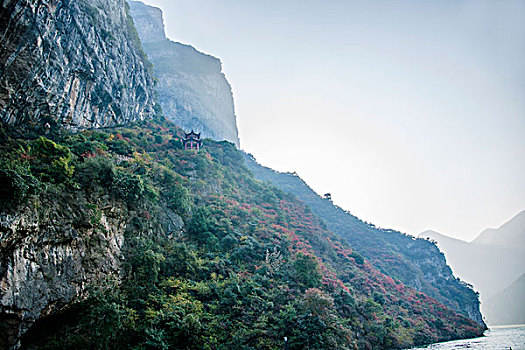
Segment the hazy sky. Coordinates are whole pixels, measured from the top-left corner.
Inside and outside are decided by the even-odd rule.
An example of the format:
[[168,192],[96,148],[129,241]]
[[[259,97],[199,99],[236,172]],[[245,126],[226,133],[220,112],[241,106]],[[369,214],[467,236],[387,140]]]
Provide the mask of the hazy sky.
[[485,227],[497,227],[525,208],[525,1],[441,0],[386,1],[266,0],[149,0],[145,2],[163,8],[168,36],[222,59],[224,71],[233,88],[242,148],[255,156],[261,164],[283,171],[295,171],[318,193],[330,192],[335,203],[366,221],[412,234],[429,229],[470,241]]

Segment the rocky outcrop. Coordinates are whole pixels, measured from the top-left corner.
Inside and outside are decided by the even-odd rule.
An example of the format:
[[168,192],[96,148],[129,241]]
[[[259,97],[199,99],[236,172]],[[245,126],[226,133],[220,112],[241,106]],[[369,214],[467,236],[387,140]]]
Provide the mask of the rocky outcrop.
[[[158,221],[144,217],[145,209],[133,206],[108,194],[94,192],[92,196],[80,191],[70,191],[61,192],[51,187],[47,192],[35,197],[28,203],[12,210],[0,210],[0,324],[4,325],[0,330],[0,349],[24,347],[24,337],[28,343],[33,341],[31,334],[39,334],[34,325],[40,319],[51,319],[88,295],[90,289],[97,287],[107,288],[113,284],[118,285],[126,272],[124,266],[127,237],[133,232],[141,232],[146,235],[180,233],[184,224],[180,217],[168,208],[159,207],[151,212]],[[148,222],[146,226],[136,227],[139,222]]]
[[81,297],[87,286],[101,283],[108,279],[119,281],[122,248],[128,215],[125,206],[108,198],[91,203],[79,192],[68,195],[56,192],[45,195],[14,212],[0,212],[0,323],[8,324],[7,333],[1,336],[7,343],[0,342],[0,348],[13,347],[36,320],[62,310]]
[[136,1],[130,1],[132,15],[148,58],[152,62],[158,83],[159,102],[166,116],[187,131],[192,129],[202,133],[203,137],[211,138],[217,140],[227,140],[239,147],[239,140],[232,92],[231,87],[223,74],[220,60],[216,58],[198,51],[191,46],[171,41],[166,38],[161,10]]
[[143,52],[126,3],[121,0],[9,0],[0,3],[0,118],[2,122],[13,124],[47,124],[51,127],[81,128],[102,127],[148,118],[154,114],[154,82],[146,57]]
[[480,294],[482,311],[489,325],[500,325],[503,320],[511,320],[507,316],[517,311],[516,303],[503,303],[489,309],[489,301],[499,294],[501,298],[503,290],[510,286],[525,273],[525,250],[522,245],[525,238],[525,212],[522,212],[497,229],[485,229],[472,243],[452,238],[434,231],[429,230],[422,233],[418,236],[431,239],[436,242],[441,250],[445,253],[448,264],[452,267],[454,273],[462,279],[471,283]]

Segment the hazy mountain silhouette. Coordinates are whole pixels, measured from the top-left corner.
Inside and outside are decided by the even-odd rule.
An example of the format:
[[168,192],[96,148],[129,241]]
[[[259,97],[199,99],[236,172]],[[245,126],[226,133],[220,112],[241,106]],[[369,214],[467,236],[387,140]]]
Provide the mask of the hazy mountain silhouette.
[[[452,268],[455,274],[464,280],[472,284],[476,290],[480,292],[482,312],[487,319],[489,324],[500,324],[506,315],[513,313],[513,306],[523,302],[524,294],[508,293],[502,294],[501,292],[515,282],[525,271],[525,248],[523,244],[525,237],[525,211],[523,211],[497,229],[486,229],[475,239],[471,243],[452,238],[434,231],[425,231],[419,235],[436,241],[439,247],[445,254],[448,263]],[[518,294],[519,298],[511,302],[512,297]],[[501,297],[505,300],[500,302]]]
[[445,254],[447,261],[452,268],[455,274],[466,281],[473,284],[476,290],[480,292],[482,296],[485,300],[496,294],[510,284],[523,273],[525,260],[523,251],[504,247],[479,245],[452,238],[433,231],[426,231],[420,234],[420,237],[430,238],[436,241],[439,247]]
[[513,248],[517,248],[525,250],[525,210],[524,210],[503,225],[496,229],[490,228],[484,230],[477,238],[472,241],[473,244],[488,245],[492,246],[494,245]]
[[484,305],[485,317],[490,320],[494,325],[517,324],[525,324],[525,274],[522,274],[521,277],[504,290],[488,300]]

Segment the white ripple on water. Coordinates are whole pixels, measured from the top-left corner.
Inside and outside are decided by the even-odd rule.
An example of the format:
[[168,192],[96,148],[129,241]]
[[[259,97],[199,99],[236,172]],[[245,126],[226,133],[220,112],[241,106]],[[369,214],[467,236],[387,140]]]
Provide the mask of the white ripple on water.
[[463,349],[484,350],[525,350],[525,325],[518,325],[520,326],[496,327],[492,328],[486,332],[484,337],[433,344],[423,348],[414,348],[411,350],[421,350],[425,349],[440,350],[459,350]]

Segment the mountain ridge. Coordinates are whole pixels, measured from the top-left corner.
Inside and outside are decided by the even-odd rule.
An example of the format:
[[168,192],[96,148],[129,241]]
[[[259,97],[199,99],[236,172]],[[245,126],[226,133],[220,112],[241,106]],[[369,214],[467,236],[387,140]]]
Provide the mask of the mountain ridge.
[[450,268],[446,263],[443,253],[431,242],[403,234],[394,230],[377,228],[360,220],[349,212],[337,207],[329,200],[318,195],[295,173],[282,173],[260,165],[251,155],[245,153],[245,159],[247,166],[255,175],[260,180],[269,182],[281,190],[292,194],[309,206],[313,212],[321,218],[332,232],[347,240],[349,244],[372,263],[379,270],[428,295],[482,324],[483,320],[479,307],[478,297],[466,283],[456,280]]
[[515,248],[518,246],[523,249],[525,249],[525,209],[508,220],[498,228],[488,228],[483,231],[470,243],[484,245],[495,245]]
[[220,59],[208,54],[200,52],[193,46],[172,41],[165,35],[163,14],[161,10],[138,1],[129,1],[134,19],[145,50],[153,65],[153,69],[158,82],[159,102],[166,116],[187,131],[192,129],[201,133],[203,137],[220,141],[225,140],[232,142],[239,148],[240,144],[237,127],[233,95],[231,87],[222,70],[222,65]]
[[[419,344],[482,335],[484,327],[420,292],[380,272],[342,239],[329,231],[304,203],[272,186],[259,182],[245,166],[243,156],[232,143],[207,140],[200,151],[184,150],[181,143],[182,130],[160,116],[155,120],[113,128],[55,135],[53,141],[44,137],[27,138],[16,129],[0,127],[0,179],[10,185],[0,190],[0,233],[4,239],[0,245],[0,319],[7,327],[0,329],[0,345],[14,348],[103,348],[107,346],[118,349],[156,344],[162,348],[281,348],[284,335],[288,338],[291,348],[335,348],[339,349],[404,348]],[[51,168],[41,165],[61,160],[67,164]],[[30,157],[20,157],[20,152],[29,152]]]

